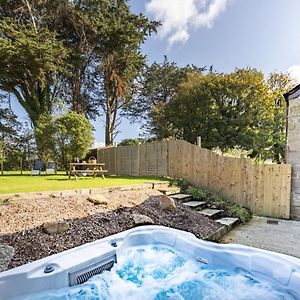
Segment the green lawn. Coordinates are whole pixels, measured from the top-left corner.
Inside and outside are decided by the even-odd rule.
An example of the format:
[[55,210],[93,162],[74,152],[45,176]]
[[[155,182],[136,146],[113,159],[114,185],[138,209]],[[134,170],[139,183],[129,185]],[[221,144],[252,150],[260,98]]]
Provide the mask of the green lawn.
[[157,177],[121,177],[113,176],[103,179],[97,176],[94,180],[92,177],[79,177],[76,182],[73,176],[69,181],[67,174],[61,172],[56,175],[46,175],[44,174],[36,176],[31,176],[29,171],[22,174],[21,176],[19,172],[5,172],[3,176],[0,175],[0,194],[27,192],[51,191],[77,189],[94,188],[100,188],[136,184],[140,184],[146,182],[151,182],[164,180],[163,178]]

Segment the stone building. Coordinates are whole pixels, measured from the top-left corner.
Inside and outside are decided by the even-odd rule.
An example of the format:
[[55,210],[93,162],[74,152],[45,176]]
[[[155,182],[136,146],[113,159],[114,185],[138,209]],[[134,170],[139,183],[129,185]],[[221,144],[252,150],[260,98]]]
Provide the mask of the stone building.
[[300,84],[293,89],[289,92],[284,95],[287,103],[287,111],[286,134],[286,163],[291,164],[292,166],[291,201],[291,217],[296,219],[300,219]]

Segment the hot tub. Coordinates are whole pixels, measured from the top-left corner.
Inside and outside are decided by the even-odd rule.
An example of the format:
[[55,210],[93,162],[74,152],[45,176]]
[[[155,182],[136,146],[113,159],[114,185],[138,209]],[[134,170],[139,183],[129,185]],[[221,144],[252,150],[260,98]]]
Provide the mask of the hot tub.
[[[289,256],[249,247],[237,245],[223,245],[197,239],[193,234],[186,232],[160,226],[141,226],[85,245],[0,273],[0,300],[21,299],[196,299],[300,299],[300,260]],[[152,263],[143,263],[148,260]],[[92,291],[92,296],[87,296]]]

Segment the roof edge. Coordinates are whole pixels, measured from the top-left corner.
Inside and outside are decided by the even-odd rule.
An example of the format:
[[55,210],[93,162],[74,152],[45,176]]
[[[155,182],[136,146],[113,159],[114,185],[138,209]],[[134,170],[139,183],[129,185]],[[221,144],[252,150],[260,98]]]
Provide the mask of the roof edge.
[[[300,84],[298,84],[298,85],[293,88],[293,89],[288,92],[284,94],[283,95],[286,101],[290,100],[291,99],[298,97],[300,94]],[[297,94],[295,97],[296,92]],[[293,96],[294,94],[294,97]]]

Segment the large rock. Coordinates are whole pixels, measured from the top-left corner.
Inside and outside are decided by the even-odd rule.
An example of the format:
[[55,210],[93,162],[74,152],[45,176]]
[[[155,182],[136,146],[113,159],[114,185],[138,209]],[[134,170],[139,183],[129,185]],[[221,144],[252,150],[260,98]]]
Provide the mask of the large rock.
[[61,220],[57,221],[45,222],[43,225],[43,230],[48,234],[53,234],[62,233],[68,230],[69,230],[69,226],[68,222]]
[[9,264],[13,257],[14,253],[14,248],[6,244],[0,244],[0,272],[5,271],[7,268]]
[[176,211],[176,206],[174,200],[169,197],[165,195],[161,195],[160,198],[160,207],[165,210],[168,210],[174,212]]
[[103,195],[99,194],[94,194],[96,195],[92,195],[88,197],[88,201],[92,202],[95,205],[107,205],[108,203],[108,201]]
[[132,214],[133,222],[134,220],[135,225],[139,225],[154,224],[154,221],[149,217],[145,215],[139,214]]

